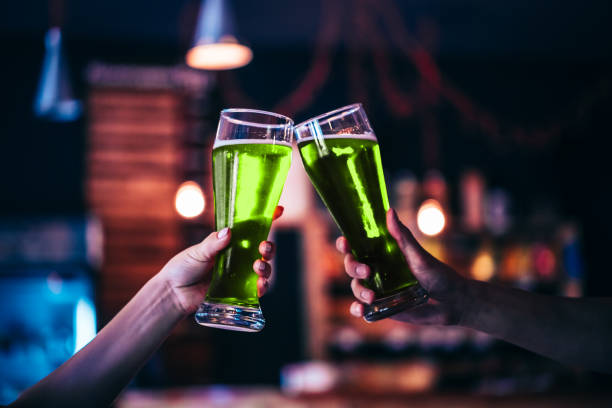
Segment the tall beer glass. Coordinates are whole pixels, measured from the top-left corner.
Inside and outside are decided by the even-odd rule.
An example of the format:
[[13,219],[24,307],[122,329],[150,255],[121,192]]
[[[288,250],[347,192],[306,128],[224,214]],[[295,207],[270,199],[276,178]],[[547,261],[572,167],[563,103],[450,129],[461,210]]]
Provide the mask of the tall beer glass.
[[317,191],[338,226],[348,241],[357,260],[371,267],[371,275],[363,284],[375,292],[377,299],[370,305],[365,305],[364,318],[369,321],[375,321],[426,302],[428,296],[413,276],[398,245],[386,228],[386,212],[389,207],[378,142],[360,103],[341,108],[306,121],[296,126],[294,130],[304,167]]
[[217,256],[211,283],[204,301],[200,306],[195,316],[197,322],[202,325],[238,331],[260,331],[265,326],[265,320],[261,311],[257,291],[258,276],[252,269],[253,262],[260,257],[258,250],[259,243],[267,238],[275,209],[278,203],[291,162],[292,119],[270,112],[242,109],[227,109],[222,111],[213,148],[213,183],[215,207],[215,228],[219,230],[225,227],[231,227],[231,244]]

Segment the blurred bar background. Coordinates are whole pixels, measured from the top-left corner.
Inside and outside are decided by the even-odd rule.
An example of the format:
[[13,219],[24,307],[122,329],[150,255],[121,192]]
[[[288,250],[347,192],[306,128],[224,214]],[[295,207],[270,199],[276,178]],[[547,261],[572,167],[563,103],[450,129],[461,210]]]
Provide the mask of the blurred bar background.
[[[362,101],[379,140],[391,203],[427,250],[468,277],[548,294],[568,296],[612,296],[609,254],[612,196],[606,180],[612,169],[606,143],[612,98],[612,31],[608,1],[534,2],[349,0],[313,1],[178,0],[173,2],[52,0],[47,2],[4,1],[0,7],[1,66],[0,242],[0,403],[10,403],[22,390],[49,373],[89,341],[172,255],[214,230],[210,156],[220,109],[228,107],[257,108],[288,115],[297,122],[350,103]],[[428,406],[485,406],[492,401],[503,406],[606,406],[611,377],[566,367],[477,332],[454,327],[418,327],[386,320],[371,325],[348,315],[352,296],[334,241],[340,234],[306,177],[296,154],[281,202],[287,209],[271,233],[278,246],[271,291],[261,300],[268,324],[261,334],[240,334],[198,327],[191,317],[182,322],[143,369],[117,405],[122,407],[159,406],[398,406],[407,403]]]

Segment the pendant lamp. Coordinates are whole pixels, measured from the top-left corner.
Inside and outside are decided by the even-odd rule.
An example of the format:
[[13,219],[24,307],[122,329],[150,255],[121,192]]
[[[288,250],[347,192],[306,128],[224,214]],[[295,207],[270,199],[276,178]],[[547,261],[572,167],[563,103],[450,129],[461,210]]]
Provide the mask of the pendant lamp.
[[253,57],[251,49],[245,45],[239,43],[236,37],[234,24],[227,0],[203,0],[199,13],[196,31],[192,47],[186,54],[186,64],[193,68],[208,70],[225,70],[238,68],[247,65]]
[[61,47],[61,30],[57,27],[52,27],[47,33],[45,37],[45,52],[42,66],[42,70],[34,103],[34,113],[38,116],[53,121],[61,122],[72,121],[78,118],[81,112],[81,105],[79,101],[74,99],[70,82]]

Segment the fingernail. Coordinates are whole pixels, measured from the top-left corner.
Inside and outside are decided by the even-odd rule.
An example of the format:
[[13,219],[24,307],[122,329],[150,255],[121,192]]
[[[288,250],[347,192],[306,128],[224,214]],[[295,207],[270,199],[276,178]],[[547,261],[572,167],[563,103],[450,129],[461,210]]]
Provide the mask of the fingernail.
[[217,235],[218,239],[222,239],[226,237],[228,235],[229,229],[228,227],[225,227],[217,233]]
[[356,273],[361,277],[365,277],[367,273],[367,268],[364,266],[366,265],[359,265],[356,269]]
[[371,295],[372,297],[371,291],[367,290],[362,290],[360,296],[361,294],[362,299],[364,299],[366,301],[370,301]]
[[265,262],[259,261],[257,265],[258,270],[263,271],[265,270],[266,266]]
[[271,252],[272,248],[272,245],[269,243],[265,243],[264,248],[263,247],[265,253],[270,252]]

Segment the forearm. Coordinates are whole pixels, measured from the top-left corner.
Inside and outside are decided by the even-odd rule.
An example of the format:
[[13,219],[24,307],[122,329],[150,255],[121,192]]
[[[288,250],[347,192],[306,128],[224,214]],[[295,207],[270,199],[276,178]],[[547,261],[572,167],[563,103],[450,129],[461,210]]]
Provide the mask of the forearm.
[[607,372],[612,371],[612,305],[601,301],[585,299],[577,299],[547,296],[475,281],[470,281],[467,286],[465,308],[460,325],[484,332],[537,353],[544,355],[567,364]]
[[15,403],[14,407],[29,406],[60,406],[65,407],[108,406],[126,385],[184,315],[183,311],[174,301],[171,288],[161,279],[153,277],[101,331],[90,343],[46,378],[25,392]]

